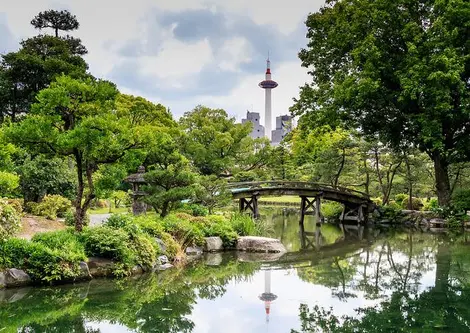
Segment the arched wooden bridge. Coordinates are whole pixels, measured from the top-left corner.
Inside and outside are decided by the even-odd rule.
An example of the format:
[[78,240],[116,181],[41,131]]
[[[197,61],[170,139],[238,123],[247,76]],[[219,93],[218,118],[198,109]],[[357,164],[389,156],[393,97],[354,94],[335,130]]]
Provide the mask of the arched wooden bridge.
[[229,188],[232,194],[233,199],[239,199],[239,210],[242,212],[250,212],[255,218],[259,217],[258,198],[265,196],[299,196],[301,199],[300,209],[301,213],[299,224],[301,233],[310,236],[315,236],[314,232],[305,232],[304,227],[304,219],[306,215],[312,215],[316,216],[317,225],[321,224],[324,220],[321,211],[321,206],[322,200],[334,201],[343,204],[343,211],[340,218],[342,222],[347,221],[352,221],[362,224],[367,221],[368,213],[374,209],[375,205],[367,194],[362,192],[343,187],[317,183],[292,181],[264,181],[260,182],[251,182],[229,183]]

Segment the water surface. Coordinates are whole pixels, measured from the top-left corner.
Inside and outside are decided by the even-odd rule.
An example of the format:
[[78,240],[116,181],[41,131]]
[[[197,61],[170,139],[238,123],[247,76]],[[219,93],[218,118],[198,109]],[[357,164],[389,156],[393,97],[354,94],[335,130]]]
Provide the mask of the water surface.
[[[288,211],[274,211],[265,213],[267,219],[272,222],[274,235],[282,240],[290,252],[276,262],[245,262],[251,258],[235,254],[211,255],[183,269],[173,269],[166,272],[121,280],[98,280],[67,286],[0,291],[0,332],[192,332],[196,333],[235,332],[470,332],[470,242],[465,235],[437,235],[408,230],[389,232],[378,230],[343,230],[330,224],[322,227],[321,247],[301,251],[298,233],[298,214]],[[314,221],[308,220],[306,230],[313,230]]]

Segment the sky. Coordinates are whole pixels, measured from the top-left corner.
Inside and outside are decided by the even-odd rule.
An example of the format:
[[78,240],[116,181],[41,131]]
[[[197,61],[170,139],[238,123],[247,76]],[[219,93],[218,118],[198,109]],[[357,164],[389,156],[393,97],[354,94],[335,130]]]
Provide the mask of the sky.
[[[94,76],[110,80],[116,83],[121,92],[140,96],[169,107],[176,118],[200,104],[215,108],[222,108],[239,120],[246,115],[246,110],[264,113],[264,92],[257,84],[264,79],[267,55],[270,54],[272,77],[280,85],[272,92],[273,117],[287,113],[293,103],[292,98],[298,96],[299,87],[309,80],[306,69],[301,67],[297,54],[307,44],[305,22],[309,13],[317,11],[323,4],[325,0],[294,0],[286,1],[246,0],[171,0],[135,0],[125,2],[121,0],[0,0],[0,53],[17,50],[19,41],[39,33],[29,23],[38,12],[50,9],[67,9],[77,16],[81,29],[71,34],[80,38],[90,53],[85,57]],[[44,33],[53,33],[45,29]]]

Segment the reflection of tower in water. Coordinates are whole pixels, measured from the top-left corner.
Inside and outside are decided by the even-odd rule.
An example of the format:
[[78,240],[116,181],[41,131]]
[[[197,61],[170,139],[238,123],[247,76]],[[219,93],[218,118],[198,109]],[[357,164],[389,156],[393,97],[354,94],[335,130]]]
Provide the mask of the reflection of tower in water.
[[271,269],[267,269],[266,271],[265,269],[265,291],[259,297],[260,300],[264,301],[265,305],[266,319],[267,324],[269,321],[270,308],[271,302],[277,299],[277,295],[273,294],[271,291]]

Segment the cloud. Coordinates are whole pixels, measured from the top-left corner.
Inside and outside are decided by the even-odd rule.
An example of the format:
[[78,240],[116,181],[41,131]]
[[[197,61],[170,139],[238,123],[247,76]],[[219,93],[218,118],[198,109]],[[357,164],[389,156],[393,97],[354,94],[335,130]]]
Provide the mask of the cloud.
[[6,14],[4,13],[0,13],[0,54],[4,54],[14,50],[18,48],[17,47],[18,42],[13,34],[9,28],[7,21]]

